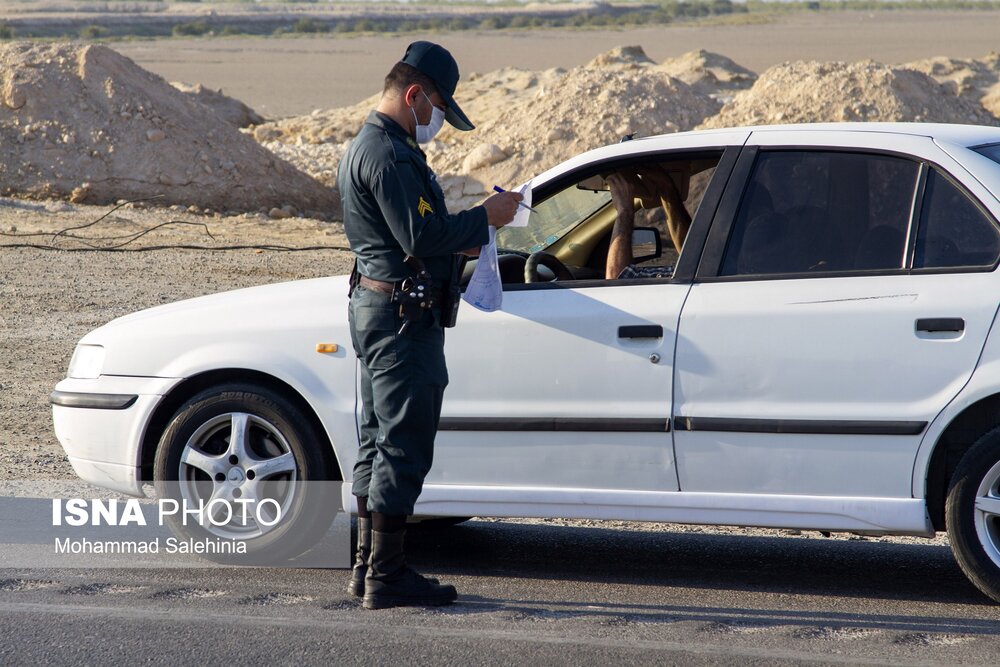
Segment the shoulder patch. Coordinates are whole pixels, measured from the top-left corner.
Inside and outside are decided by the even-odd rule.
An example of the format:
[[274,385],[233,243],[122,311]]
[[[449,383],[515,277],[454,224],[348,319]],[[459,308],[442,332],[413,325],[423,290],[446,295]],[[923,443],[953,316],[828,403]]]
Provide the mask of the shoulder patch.
[[423,196],[420,196],[418,202],[417,211],[422,219],[425,215],[429,213],[433,214],[433,210],[429,203],[425,200]]

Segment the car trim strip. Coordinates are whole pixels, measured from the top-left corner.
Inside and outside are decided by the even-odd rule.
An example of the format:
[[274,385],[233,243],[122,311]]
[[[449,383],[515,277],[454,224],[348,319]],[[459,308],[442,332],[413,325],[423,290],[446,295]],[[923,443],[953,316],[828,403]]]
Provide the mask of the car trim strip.
[[512,418],[498,417],[447,417],[440,420],[439,431],[489,431],[582,432],[670,432],[670,420],[665,418],[573,418],[551,417]]
[[137,401],[138,396],[129,394],[108,394],[73,392],[55,390],[50,395],[50,403],[57,406],[76,408],[119,410],[127,409]]
[[920,435],[927,426],[927,421],[830,420],[762,419],[695,417],[679,416],[674,418],[673,426],[676,431],[709,431],[786,434],[873,435]]

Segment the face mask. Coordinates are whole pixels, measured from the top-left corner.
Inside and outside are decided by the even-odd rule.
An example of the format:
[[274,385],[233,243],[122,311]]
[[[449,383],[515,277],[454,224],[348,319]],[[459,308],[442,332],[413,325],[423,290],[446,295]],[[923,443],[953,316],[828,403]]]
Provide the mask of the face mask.
[[411,107],[411,113],[413,114],[416,125],[415,134],[416,141],[421,144],[429,143],[442,128],[445,120],[445,112],[440,109],[432,103],[427,95],[423,93],[428,102],[432,105],[432,116],[429,125],[421,125],[415,114],[415,110]]

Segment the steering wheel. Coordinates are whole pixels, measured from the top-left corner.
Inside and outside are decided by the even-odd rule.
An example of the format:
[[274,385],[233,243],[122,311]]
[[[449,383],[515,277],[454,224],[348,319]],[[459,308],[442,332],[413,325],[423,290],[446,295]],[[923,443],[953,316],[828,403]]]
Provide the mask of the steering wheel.
[[538,251],[531,254],[527,259],[524,270],[525,283],[547,282],[540,277],[538,270],[539,265],[544,266],[550,270],[555,274],[555,280],[572,280],[574,277],[567,267],[555,256],[543,251]]

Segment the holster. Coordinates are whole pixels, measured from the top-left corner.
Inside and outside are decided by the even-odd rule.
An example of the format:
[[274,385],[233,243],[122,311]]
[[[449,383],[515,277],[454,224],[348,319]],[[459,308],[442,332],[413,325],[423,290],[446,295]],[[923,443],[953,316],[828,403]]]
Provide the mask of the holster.
[[456,326],[457,318],[461,297],[460,287],[456,284],[450,284],[445,287],[441,307],[441,327],[448,328]]
[[361,274],[358,270],[357,261],[355,261],[350,274],[349,281],[348,297],[351,298],[355,289],[358,285],[360,281]]

